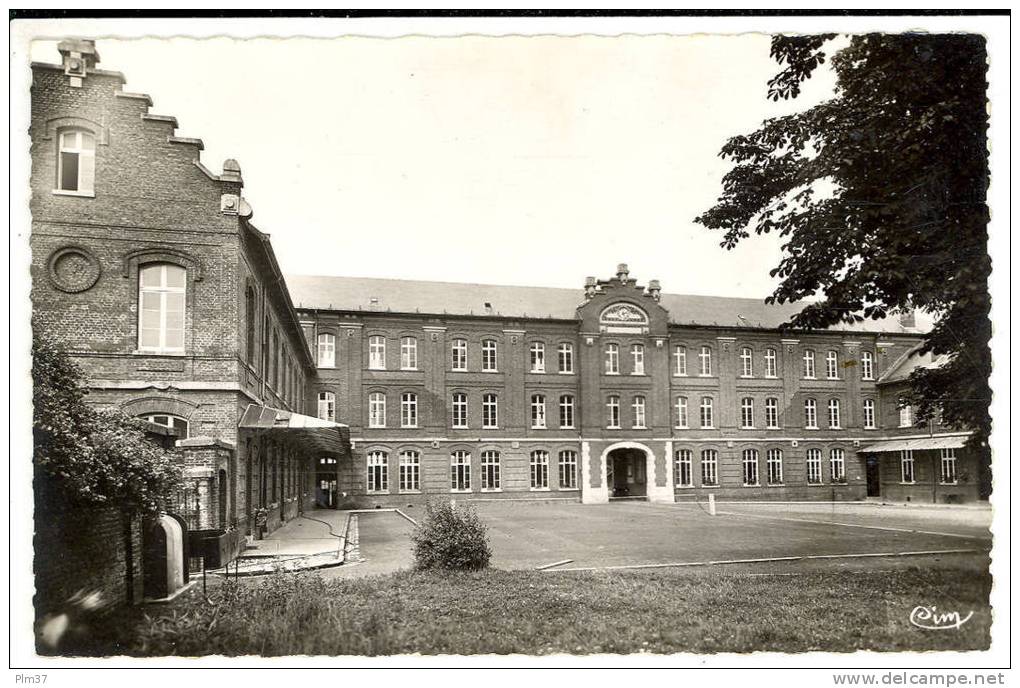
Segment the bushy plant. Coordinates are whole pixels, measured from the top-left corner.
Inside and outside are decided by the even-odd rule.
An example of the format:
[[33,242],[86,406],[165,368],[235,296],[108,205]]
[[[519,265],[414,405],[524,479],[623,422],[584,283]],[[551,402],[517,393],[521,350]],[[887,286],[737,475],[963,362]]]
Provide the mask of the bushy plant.
[[478,570],[488,567],[491,556],[486,527],[471,506],[455,506],[452,502],[438,501],[429,501],[426,505],[424,516],[417,525],[412,535],[416,569]]

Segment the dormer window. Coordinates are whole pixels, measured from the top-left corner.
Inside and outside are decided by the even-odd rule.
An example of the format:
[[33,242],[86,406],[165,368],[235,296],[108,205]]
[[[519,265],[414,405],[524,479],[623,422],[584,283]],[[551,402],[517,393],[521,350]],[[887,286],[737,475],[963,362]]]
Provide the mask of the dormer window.
[[57,190],[65,193],[85,195],[92,195],[94,191],[95,157],[95,135],[90,132],[82,130],[62,130],[59,135],[59,147],[57,165]]

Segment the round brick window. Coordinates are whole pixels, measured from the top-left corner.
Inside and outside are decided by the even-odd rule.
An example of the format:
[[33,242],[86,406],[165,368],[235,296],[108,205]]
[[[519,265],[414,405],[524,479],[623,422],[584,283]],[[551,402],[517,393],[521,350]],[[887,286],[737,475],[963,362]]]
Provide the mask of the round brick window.
[[63,291],[73,293],[84,291],[92,287],[97,282],[101,271],[98,259],[89,251],[80,247],[64,247],[53,252],[48,261],[48,271],[50,279],[57,288]]

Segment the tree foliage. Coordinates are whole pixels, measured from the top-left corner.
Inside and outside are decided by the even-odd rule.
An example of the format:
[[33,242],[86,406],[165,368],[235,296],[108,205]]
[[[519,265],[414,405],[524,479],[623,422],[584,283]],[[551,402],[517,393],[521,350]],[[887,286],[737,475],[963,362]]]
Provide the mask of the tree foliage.
[[74,504],[117,507],[129,513],[155,514],[165,509],[168,501],[181,484],[181,469],[173,454],[146,438],[142,423],[119,412],[95,409],[86,402],[86,391],[83,372],[62,350],[37,335],[33,342],[34,460],[37,478],[48,479]]
[[[731,249],[751,234],[777,233],[784,239],[781,261],[770,273],[782,281],[767,301],[780,303],[817,297],[786,324],[794,328],[819,328],[885,317],[899,309],[917,307],[932,315],[935,327],[924,338],[922,351],[947,357],[939,368],[920,369],[912,375],[912,399],[923,422],[941,410],[944,422],[954,427],[975,429],[971,442],[983,447],[990,429],[990,318],[987,189],[988,185],[985,39],[979,35],[870,34],[853,36],[830,57],[837,84],[833,98],[798,113],[766,120],[755,132],[731,137],[722,148],[721,157],[733,162],[716,205],[696,219],[701,225],[724,232],[722,246]],[[803,82],[826,60],[831,35],[773,37],[771,55],[783,68],[768,84],[767,96],[773,100],[797,98]]]

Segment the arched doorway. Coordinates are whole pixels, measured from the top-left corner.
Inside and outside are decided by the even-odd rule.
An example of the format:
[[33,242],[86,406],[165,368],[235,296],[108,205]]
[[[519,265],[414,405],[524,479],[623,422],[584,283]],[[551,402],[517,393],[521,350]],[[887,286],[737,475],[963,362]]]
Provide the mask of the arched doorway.
[[643,499],[648,497],[649,466],[648,468],[650,452],[643,448],[629,446],[615,448],[607,452],[606,461],[606,482],[610,499],[620,499],[631,498]]
[[143,537],[143,592],[145,597],[151,599],[161,599],[171,596],[185,584],[185,566],[184,531],[179,521],[168,515],[164,514],[156,519],[147,522]]

